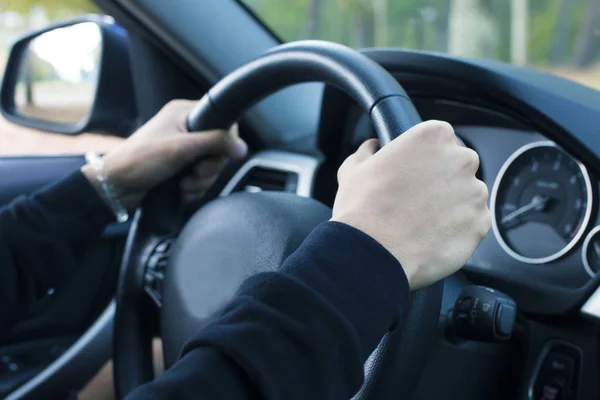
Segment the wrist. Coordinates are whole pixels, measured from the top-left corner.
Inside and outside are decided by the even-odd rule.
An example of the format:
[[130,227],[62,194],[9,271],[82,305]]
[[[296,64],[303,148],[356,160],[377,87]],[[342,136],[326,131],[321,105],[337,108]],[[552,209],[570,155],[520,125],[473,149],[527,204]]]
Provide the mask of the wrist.
[[140,193],[123,190],[123,186],[119,185],[114,178],[115,176],[109,166],[99,154],[92,152],[88,152],[85,156],[87,163],[80,169],[83,175],[89,182],[99,196],[114,214],[118,222],[124,222],[128,220],[129,216],[129,212],[139,204],[145,193]]
[[413,288],[414,277],[417,269],[413,267],[413,264],[406,257],[399,254],[398,247],[392,244],[400,242],[396,239],[389,238],[384,235],[378,234],[377,229],[360,221],[359,219],[348,216],[339,216],[335,215],[329,220],[332,221],[343,223],[356,229],[367,235],[376,241],[398,261],[405,274],[410,287]]
[[88,164],[86,164],[79,169],[85,177],[108,208],[110,208],[108,201],[102,189],[100,181],[98,180],[95,172],[93,168]]
[[[117,183],[113,183],[113,187],[115,188],[115,194],[123,207],[128,210],[133,210],[140,204],[145,195],[145,192],[139,191],[131,191],[123,190],[123,187]],[[85,164],[80,170],[96,191],[99,196],[110,209],[111,207],[110,200],[106,195],[102,187],[102,185],[93,167],[89,164]],[[111,177],[110,173],[106,174]]]

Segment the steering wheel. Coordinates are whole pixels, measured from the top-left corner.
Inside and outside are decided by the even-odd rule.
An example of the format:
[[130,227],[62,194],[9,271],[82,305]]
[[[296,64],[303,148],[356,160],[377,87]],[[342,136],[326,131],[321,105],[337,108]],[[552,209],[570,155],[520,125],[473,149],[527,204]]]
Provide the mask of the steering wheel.
[[[117,398],[122,398],[134,388],[152,379],[151,335],[156,331],[156,313],[144,292],[144,277],[148,257],[164,237],[180,232],[170,256],[163,283],[163,305],[158,309],[166,368],[174,363],[185,341],[202,328],[212,313],[224,305],[245,278],[258,272],[277,270],[316,225],[330,218],[332,210],[315,200],[286,193],[237,193],[211,201],[188,218],[181,218],[182,205],[177,196],[177,186],[174,180],[149,194],[134,216],[127,241],[117,289],[117,307],[114,331],[114,370]],[[223,78],[201,99],[187,118],[188,131],[230,127],[246,109],[271,93],[294,84],[308,82],[323,82],[334,86],[350,95],[370,117],[382,146],[422,120],[411,100],[396,80],[380,66],[363,55],[342,45],[316,41],[302,41],[279,46]],[[365,365],[365,383],[355,398],[364,399],[411,398],[426,362],[428,351],[436,339],[442,292],[441,283],[413,293],[402,323],[384,337]]]

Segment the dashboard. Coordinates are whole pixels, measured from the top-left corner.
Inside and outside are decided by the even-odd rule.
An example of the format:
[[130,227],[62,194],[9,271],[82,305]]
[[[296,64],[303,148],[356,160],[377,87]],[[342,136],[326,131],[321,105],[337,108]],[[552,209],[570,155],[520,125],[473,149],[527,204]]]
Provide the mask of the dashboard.
[[[600,232],[598,158],[594,152],[600,151],[597,135],[585,135],[581,132],[590,127],[571,110],[581,110],[582,91],[591,96],[584,87],[556,89],[563,81],[555,83],[546,75],[525,78],[552,88],[548,92],[512,77],[511,66],[502,66],[508,70],[494,71],[495,65],[454,64],[454,59],[447,66],[436,55],[435,64],[430,63],[429,55],[402,51],[373,51],[366,53],[385,67],[406,89],[424,120],[439,119],[451,122],[459,138],[481,156],[478,176],[487,186],[490,194],[489,207],[492,214],[493,228],[475,252],[463,270],[475,282],[496,288],[514,297],[522,311],[547,315],[563,314],[580,307],[597,285],[600,271]],[[325,88],[319,142],[320,147],[327,158],[336,160],[337,165],[365,140],[376,136],[367,114],[344,94],[334,89]],[[546,110],[558,110],[562,101],[563,110],[549,118]],[[518,79],[523,79],[523,71],[519,71]],[[600,115],[600,110],[594,110],[595,116]]]
[[492,229],[469,261],[467,268],[475,272],[521,282],[530,286],[552,288],[563,291],[568,288],[576,289],[585,285],[597,271],[589,271],[584,261],[591,255],[584,251],[583,243],[591,229],[600,223],[595,207],[597,203],[598,181],[586,166],[547,137],[537,132],[489,127],[456,127],[458,135],[481,156],[481,179],[487,184],[490,194],[489,206],[492,216]]
[[[577,158],[539,132],[490,126],[474,126],[460,125],[455,127],[457,135],[466,145],[476,151],[480,157],[479,177],[487,186],[490,194],[489,207],[492,215],[493,227],[465,268],[483,274],[528,281],[532,283],[561,288],[579,288],[589,281],[600,269],[600,217],[597,212],[599,182],[592,172]],[[367,138],[376,137],[365,114],[357,120],[349,141],[348,154]]]

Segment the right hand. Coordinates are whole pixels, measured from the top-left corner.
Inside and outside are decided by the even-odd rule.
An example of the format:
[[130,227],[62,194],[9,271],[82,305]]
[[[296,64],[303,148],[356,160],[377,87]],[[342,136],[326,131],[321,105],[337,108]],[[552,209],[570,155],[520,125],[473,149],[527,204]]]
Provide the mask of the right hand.
[[491,219],[487,205],[488,193],[486,185],[475,177],[479,164],[479,157],[473,150],[460,146],[450,124],[439,121],[426,121],[415,126],[380,150],[377,140],[373,139],[367,141],[343,163],[338,172],[339,189],[335,201],[332,220],[345,223],[358,229],[374,238],[396,257],[404,269],[412,290],[427,286],[457,271],[464,265],[490,229]]
[[[183,178],[180,183],[181,197],[186,203],[200,199],[216,180],[219,174],[224,168],[229,158],[243,158],[247,152],[247,145],[239,136],[235,125],[229,132],[217,130],[189,133],[186,127],[186,117],[197,102],[189,100],[174,100],[165,105],[159,112],[119,146],[104,157],[104,171],[109,178],[122,205],[129,210],[137,207],[150,189],[172,177],[186,166],[190,166],[190,175]],[[102,196],[104,195],[96,175],[91,166],[87,165],[81,168],[83,173]]]

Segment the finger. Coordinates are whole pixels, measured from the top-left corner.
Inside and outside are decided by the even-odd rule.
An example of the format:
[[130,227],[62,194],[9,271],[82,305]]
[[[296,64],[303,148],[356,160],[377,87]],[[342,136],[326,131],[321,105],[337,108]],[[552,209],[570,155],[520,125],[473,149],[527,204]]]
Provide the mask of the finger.
[[187,132],[187,117],[191,110],[198,102],[193,100],[179,99],[168,101],[154,118],[162,120],[175,120],[178,132]]
[[218,175],[214,175],[209,177],[203,178],[190,177],[186,177],[181,180],[180,186],[183,192],[189,193],[193,193],[206,190],[212,186],[218,177]]
[[352,170],[355,166],[364,161],[377,152],[380,147],[379,143],[377,139],[369,139],[361,144],[357,151],[351,155],[343,162],[338,171],[337,177],[339,183],[343,178],[343,177],[348,171]]
[[396,142],[398,146],[401,142],[400,138],[417,138],[428,143],[451,143],[458,144],[454,130],[451,124],[445,121],[435,120],[430,120],[419,123],[408,130],[402,135],[392,142],[392,143]]
[[232,136],[236,138],[239,137],[239,127],[237,123],[234,123],[231,127],[229,131]]
[[206,193],[206,191],[202,191],[204,192],[188,193],[183,193],[182,195],[182,199],[184,203],[192,203],[198,201],[202,199]]
[[356,156],[355,161],[360,163],[364,161],[376,153],[380,149],[380,145],[378,139],[369,139],[364,142],[361,145],[354,154]]
[[188,165],[194,161],[202,158],[218,156],[236,158],[243,158],[247,152],[247,144],[240,138],[235,138],[221,130],[215,130],[198,133],[187,134],[180,134],[167,139],[172,160],[170,160],[177,169],[181,169],[183,166]]
[[228,162],[228,158],[224,157],[210,157],[197,162],[192,168],[193,176],[197,178],[204,178],[219,174],[224,168]]
[[161,110],[161,112],[164,111],[178,111],[182,110],[189,109],[199,102],[197,100],[179,99],[175,99],[166,103]]
[[460,159],[461,159],[463,168],[470,173],[474,175],[476,174],[478,170],[480,165],[480,161],[479,156],[475,151],[469,148],[465,147],[459,147],[458,151]]
[[[219,131],[226,132],[233,138],[238,138],[239,136],[239,128],[238,123],[235,123],[231,125],[231,126],[228,130],[222,129],[216,129],[216,131]],[[188,131],[188,133],[205,133],[209,131],[207,131]]]

